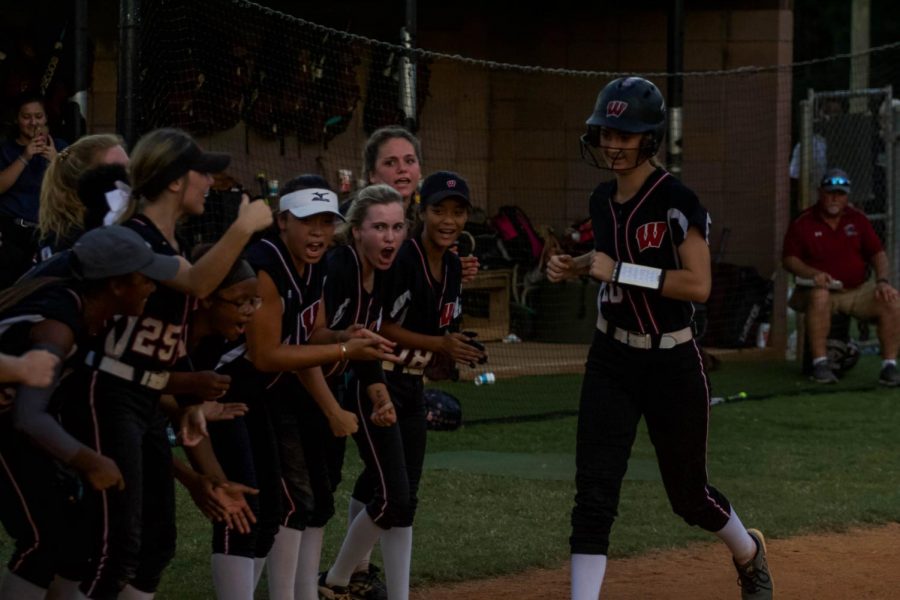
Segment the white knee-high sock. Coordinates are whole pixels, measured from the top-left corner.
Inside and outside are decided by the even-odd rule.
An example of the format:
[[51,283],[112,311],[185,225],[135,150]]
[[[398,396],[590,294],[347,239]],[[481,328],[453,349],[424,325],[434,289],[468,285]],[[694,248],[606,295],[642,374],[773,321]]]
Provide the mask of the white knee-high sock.
[[155,593],[150,593],[139,590],[128,584],[120,591],[117,597],[118,600],[153,600]]
[[[366,505],[351,496],[348,507],[348,531],[358,514],[365,510]],[[373,544],[354,567],[353,572],[368,572],[372,550],[375,544]]]
[[571,600],[597,600],[599,596],[605,574],[607,559],[607,555],[571,554]]
[[298,559],[294,590],[295,600],[318,600],[318,574],[324,534],[324,528],[317,528],[307,527],[303,532]]
[[13,573],[7,571],[0,582],[0,599],[5,600],[43,600],[47,591],[45,588],[40,587]]
[[254,590],[254,559],[248,557],[213,553],[211,559],[211,569],[214,588],[217,600],[253,600]]
[[257,588],[263,572],[266,562],[266,557],[257,557],[253,559],[254,561],[253,582],[254,590]]
[[361,556],[370,553],[372,548],[379,538],[385,531],[373,522],[367,511],[361,511],[356,517],[350,527],[334,562],[327,575],[326,582],[330,585],[347,586],[351,576],[359,562]]
[[384,531],[381,537],[381,542],[387,591],[390,600],[409,600],[409,583],[412,548],[412,527],[395,527]]
[[266,561],[269,595],[270,600],[293,600],[298,556],[303,532],[299,530],[281,526],[275,537],[275,541]]
[[745,564],[754,558],[757,549],[756,544],[752,537],[748,534],[746,529],[732,507],[729,519],[724,527],[715,533],[728,547],[732,553],[736,562],[741,565]]
[[68,579],[56,574],[47,591],[46,600],[87,600],[87,597],[79,590],[80,581]]

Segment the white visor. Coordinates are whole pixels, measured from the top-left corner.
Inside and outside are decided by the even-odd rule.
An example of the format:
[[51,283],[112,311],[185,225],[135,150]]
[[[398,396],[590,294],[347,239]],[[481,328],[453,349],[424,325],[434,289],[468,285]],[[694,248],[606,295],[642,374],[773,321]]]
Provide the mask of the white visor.
[[281,197],[279,203],[279,212],[289,211],[294,216],[298,218],[304,218],[321,213],[331,213],[345,221],[339,210],[338,198],[336,194],[330,190],[318,188],[310,188],[291,192]]

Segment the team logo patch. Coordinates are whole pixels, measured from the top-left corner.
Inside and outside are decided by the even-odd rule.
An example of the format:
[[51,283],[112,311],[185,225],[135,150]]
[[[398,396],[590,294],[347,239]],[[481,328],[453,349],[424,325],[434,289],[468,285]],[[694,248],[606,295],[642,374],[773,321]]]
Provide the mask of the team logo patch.
[[440,314],[439,327],[443,328],[448,326],[452,323],[453,319],[456,314],[456,302],[449,302],[443,306]]
[[456,180],[452,179],[448,179],[450,180],[447,180],[446,185],[448,188],[455,188],[457,184]]
[[620,100],[615,100],[607,103],[606,112],[606,117],[611,117],[618,118],[624,113],[628,106],[628,103]]
[[660,248],[667,229],[667,224],[664,222],[652,222],[641,225],[636,231],[636,238],[640,252],[650,248]]
[[850,223],[845,225],[844,230],[846,236],[851,237],[858,235],[857,229],[854,224]]
[[321,300],[319,300],[302,311],[299,321],[302,327],[302,342],[308,341],[314,327]]

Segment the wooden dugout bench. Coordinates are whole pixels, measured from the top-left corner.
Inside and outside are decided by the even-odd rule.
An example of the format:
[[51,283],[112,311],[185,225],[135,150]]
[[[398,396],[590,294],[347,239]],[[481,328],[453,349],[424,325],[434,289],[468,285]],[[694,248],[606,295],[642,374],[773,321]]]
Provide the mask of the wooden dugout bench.
[[467,314],[467,302],[463,300],[463,311],[462,328],[466,331],[475,331],[478,335],[477,339],[482,342],[502,340],[509,333],[510,325],[510,288],[512,271],[509,269],[481,270],[471,282],[464,283],[462,287],[464,294],[468,292],[478,292],[487,295],[487,316],[482,316],[480,310],[478,316]]

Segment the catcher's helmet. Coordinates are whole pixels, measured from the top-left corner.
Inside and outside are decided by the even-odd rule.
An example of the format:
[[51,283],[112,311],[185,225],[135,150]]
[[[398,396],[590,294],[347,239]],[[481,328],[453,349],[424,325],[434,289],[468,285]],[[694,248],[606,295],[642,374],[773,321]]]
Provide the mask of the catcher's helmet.
[[599,134],[602,127],[633,133],[648,133],[641,147],[643,157],[649,158],[658,151],[666,129],[666,110],[665,101],[660,91],[651,81],[638,77],[628,77],[614,80],[605,86],[598,96],[592,113],[586,122],[588,131],[581,138],[582,144],[595,148],[599,146]]
[[426,427],[431,430],[443,430],[447,431],[458,429],[462,422],[462,410],[460,402],[453,396],[441,390],[428,388],[424,390],[424,401],[426,412]]

